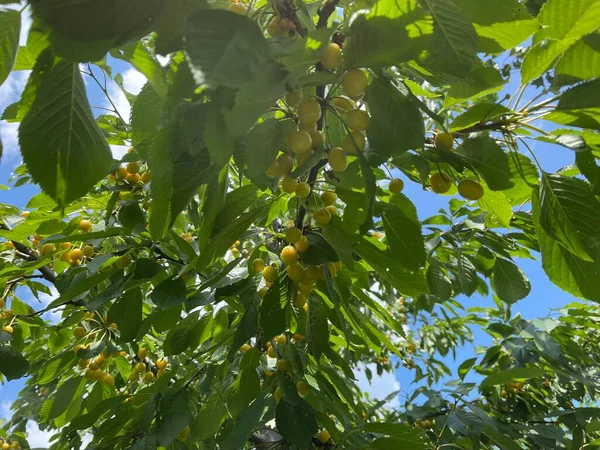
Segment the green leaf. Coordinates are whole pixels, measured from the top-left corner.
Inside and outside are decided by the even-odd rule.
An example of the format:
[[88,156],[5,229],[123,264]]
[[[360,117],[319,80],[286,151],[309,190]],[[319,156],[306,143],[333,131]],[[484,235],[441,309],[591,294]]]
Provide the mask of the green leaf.
[[131,119],[131,124],[132,142],[137,152],[146,158],[149,156],[149,150],[143,145],[145,141],[150,139],[155,136],[159,127],[163,114],[163,108],[166,102],[164,97],[151,82],[147,82],[143,87],[132,106]]
[[453,290],[451,281],[439,263],[436,259],[432,259],[426,273],[428,293],[435,296],[441,301],[445,301],[451,298]]
[[143,41],[133,41],[118,49],[114,49],[109,53],[115,58],[121,59],[129,63],[147,78],[149,83],[164,97],[167,92],[167,88],[164,69],[146,47]]
[[398,290],[400,294],[404,295],[413,296],[426,292],[426,285],[424,271],[409,271],[398,262],[392,258],[389,254],[385,253],[376,247],[374,243],[364,238],[362,238],[358,244],[355,244],[355,252],[370,266],[377,272],[382,279],[388,282]]
[[486,190],[484,195],[478,202],[481,209],[489,213],[486,217],[486,223],[499,223],[506,228],[510,228],[510,223],[513,213],[511,202],[504,193],[504,191],[496,191]]
[[120,334],[118,342],[131,342],[136,338],[138,330],[142,321],[143,298],[140,289],[131,289],[121,296],[111,307],[108,314],[109,318],[109,323],[117,323]]
[[589,185],[582,180],[558,175],[545,175],[542,179],[539,197],[540,201],[539,222],[549,236],[556,240],[565,248],[576,256],[586,261],[592,261],[590,253],[600,242],[600,203],[595,197]]
[[255,367],[243,367],[228,391],[228,404],[230,411],[234,416],[249,406],[261,393],[260,380]]
[[562,93],[557,106],[554,111],[547,115],[544,119],[563,124],[576,127],[589,128],[600,130],[600,78],[594,80],[582,83]]
[[223,207],[216,217],[214,226],[217,230],[221,229],[234,220],[255,202],[259,195],[259,190],[252,184],[250,184],[233,190],[227,193],[224,206]]
[[86,194],[91,187],[106,175],[111,164],[112,158],[110,150],[92,115],[85,91],[85,87],[79,71],[78,65],[64,61],[52,61],[42,68],[36,67],[36,71],[42,69],[40,76],[41,84],[31,108],[21,123],[19,130],[19,141],[23,157],[32,176],[40,185],[42,189],[62,206]]
[[600,195],[600,166],[598,166],[596,159],[591,151],[576,152],[576,164],[580,171],[586,178],[590,182],[593,192],[596,196]]
[[302,400],[296,405],[291,404],[284,399],[278,403],[275,417],[277,429],[285,440],[301,448],[308,448],[314,435],[316,434],[318,425],[314,410],[306,401]]
[[236,88],[253,82],[262,74],[269,61],[269,50],[262,32],[255,22],[247,17],[224,10],[203,10],[188,18],[184,33],[185,54],[197,84],[201,85],[205,84],[211,87],[223,86]]
[[[413,1],[402,0],[396,9],[401,14],[393,18],[382,15],[358,15],[352,22],[349,35],[344,44],[344,66],[350,68],[359,67],[387,67],[417,58],[421,51],[425,50],[432,31],[430,26],[425,22],[425,11],[416,8]],[[418,33],[413,32],[416,27],[420,27]],[[378,5],[385,3],[380,1]]]
[[598,28],[597,18],[600,14],[600,1],[596,0],[548,0],[542,8],[537,19],[543,27],[535,37],[536,43],[543,39],[573,40],[590,33]]
[[177,437],[180,432],[183,431],[188,424],[190,419],[188,414],[176,412],[163,417],[156,425],[156,433],[158,437],[158,442],[159,446],[168,447]]
[[505,384],[511,381],[527,380],[529,379],[542,377],[546,373],[543,369],[535,367],[525,368],[527,367],[517,367],[492,374],[485,378],[481,383],[481,387],[493,386]]
[[382,157],[399,156],[409,149],[422,148],[424,144],[425,134],[424,123],[419,109],[411,99],[411,93],[405,85],[394,86],[390,81],[380,77],[375,77],[367,89],[367,95],[369,99],[369,107],[372,118],[367,132],[370,148]]
[[286,330],[286,324],[285,311],[282,307],[280,289],[280,283],[278,278],[271,286],[262,300],[259,312],[259,324],[265,337],[269,339],[280,334]]
[[467,128],[482,122],[490,121],[493,119],[512,112],[509,108],[497,103],[485,103],[478,103],[469,108],[467,111],[461,114],[454,119],[450,126],[450,131],[453,132]]
[[232,430],[230,435],[226,439],[222,446],[225,450],[238,450],[242,448],[246,445],[249,436],[261,423],[263,416],[268,408],[265,396],[263,394],[252,403],[250,407],[241,412],[235,419],[231,428]]
[[135,442],[135,443],[131,448],[131,450],[153,450],[158,448],[157,437],[153,435],[145,435]]
[[21,378],[29,371],[29,362],[11,346],[7,345],[0,345],[0,371],[9,381]]
[[539,221],[540,212],[539,197],[536,192],[532,202],[536,232],[542,256],[542,267],[551,281],[565,291],[579,298],[585,298],[600,302],[600,286],[597,282],[597,275],[600,270],[600,254],[595,255],[595,262],[587,262],[575,256],[547,234]]
[[521,69],[521,84],[524,85],[543,75],[546,71],[558,57],[575,42],[572,40],[559,40],[550,39],[541,42],[530,48],[524,57]]
[[466,164],[482,176],[491,190],[504,190],[513,187],[514,183],[511,178],[511,174],[509,166],[509,157],[491,137],[482,135],[474,138],[466,139],[460,147],[456,151],[464,160]]
[[357,152],[357,157],[364,182],[365,190],[364,203],[365,201],[364,210],[366,211],[366,215],[360,226],[359,230],[362,234],[366,234],[369,229],[373,226],[373,219],[377,186],[377,179],[365,156],[361,152]]
[[503,258],[496,258],[496,260],[493,271],[492,286],[499,298],[509,304],[513,303],[526,297],[531,292],[531,286],[529,280],[520,268],[511,261]]
[[465,295],[470,296],[474,293],[477,288],[478,283],[478,279],[475,266],[473,264],[467,256],[461,253],[457,255],[458,279],[462,290]]
[[183,304],[186,300],[186,285],[184,280],[180,278],[167,279],[155,287],[150,297],[152,301],[163,309],[166,309]]
[[460,378],[460,379],[464,381],[465,377],[478,360],[478,357],[474,357],[466,360],[462,362],[458,368],[458,374]]
[[205,249],[200,255],[196,264],[196,270],[202,271],[217,258],[222,256],[227,250],[248,228],[258,217],[265,213],[270,205],[268,202],[243,214],[238,218],[221,229],[214,233]]
[[382,218],[386,235],[392,251],[400,263],[409,269],[416,270],[425,265],[426,260],[424,239],[423,238],[421,225],[418,219],[415,206],[410,201],[407,197],[401,194],[394,194],[394,202],[397,204],[391,204],[383,207]]
[[124,4],[118,0],[108,0],[101,3],[91,0],[81,0],[74,3],[60,0],[34,0],[30,2],[33,9],[34,16],[42,19],[51,29],[50,37],[55,51],[62,56],[78,62],[96,61],[101,60],[109,49],[129,40],[140,38],[148,33],[156,20],[168,3],[161,0],[133,0]]
[[287,147],[286,137],[293,128],[295,124],[290,120],[283,120],[269,119],[258,124],[251,129],[247,135],[243,144],[243,150],[248,167],[248,177],[260,187],[265,187],[269,186],[271,182],[265,173],[266,170],[275,159],[279,151]]
[[67,380],[61,385],[59,387],[56,393],[53,397],[52,405],[49,413],[48,420],[51,420],[60,416],[66,411],[70,404],[76,396],[83,388],[85,384],[85,377],[77,377],[75,378],[71,378]]
[[151,186],[152,204],[149,222],[152,235],[158,237],[165,235],[179,214],[193,197],[199,187],[213,178],[220,171],[220,166],[211,164],[208,152],[204,146],[203,131],[203,121],[206,105],[181,104],[171,115],[167,124],[154,139],[153,144],[150,149],[148,163],[153,175]]
[[156,28],[157,33],[156,44],[156,52],[163,55],[179,50],[183,49],[183,32],[187,18],[199,9],[208,7],[204,0],[171,0],[167,9],[159,19]]
[[408,448],[416,450],[426,450],[431,446],[417,430],[407,430],[406,435],[401,437],[397,436],[377,439],[370,446],[375,450],[392,450],[400,448]]
[[421,0],[422,4],[428,9],[434,20],[434,32],[430,47],[432,65],[442,72],[460,76],[467,74],[473,67],[476,60],[477,42],[477,34],[472,24],[462,13],[451,0]]
[[560,58],[556,64],[554,72],[554,83],[558,85],[572,84],[577,82],[600,77],[600,53],[597,48],[600,48],[600,33],[597,32],[583,37],[568,49]]
[[309,305],[307,317],[306,332],[306,336],[308,352],[313,355],[318,360],[321,354],[326,352],[329,348],[329,331],[327,317],[325,307],[315,295],[309,297],[308,301]]
[[123,380],[127,380],[133,369],[130,362],[123,356],[122,355],[118,355],[115,359],[115,364]]
[[208,398],[198,413],[195,420],[196,425],[195,429],[198,429],[198,439],[203,440],[214,436],[220,427],[221,423],[224,419],[226,409],[221,397],[217,392]]
[[340,261],[338,255],[334,249],[320,233],[314,232],[308,232],[304,233],[310,243],[306,252],[300,254],[300,257],[305,264],[310,265],[319,265],[331,262]]
[[345,230],[339,217],[333,216],[331,220],[328,224],[323,226],[321,231],[324,238],[333,248],[343,263],[350,268],[352,268],[354,263],[353,256],[353,237]]
[[19,47],[19,41],[21,25],[21,16],[20,12],[12,10],[0,10],[0,85],[2,85],[12,70],[15,63]]
[[188,316],[169,331],[164,343],[164,351],[166,356],[174,355],[182,353],[190,347],[195,348],[210,337],[210,327],[207,326],[211,318],[210,316],[205,316],[199,320],[199,313],[195,312]]

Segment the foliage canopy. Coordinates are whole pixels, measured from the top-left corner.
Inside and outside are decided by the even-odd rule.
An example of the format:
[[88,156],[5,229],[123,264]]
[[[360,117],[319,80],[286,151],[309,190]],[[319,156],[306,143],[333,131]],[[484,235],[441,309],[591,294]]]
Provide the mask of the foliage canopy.
[[[550,281],[577,298],[600,302],[600,19],[600,0],[259,0],[249,3],[214,0],[32,0],[0,2],[0,85],[13,71],[31,71],[21,98],[2,111],[2,120],[19,124],[19,144],[24,164],[15,170],[14,186],[32,183],[42,188],[22,210],[1,204],[0,307],[0,380],[27,379],[10,420],[0,430],[3,448],[29,448],[24,426],[30,420],[55,433],[51,449],[81,448],[86,439],[92,449],[452,449],[576,449],[600,447],[598,311],[592,303],[572,303],[552,318],[528,321],[510,311],[532,288],[517,259],[538,257]],[[356,369],[372,363],[378,372],[413,371],[416,383],[399,408],[385,407],[389,399],[372,399],[362,393],[355,379]],[[406,183],[448,197],[448,206],[432,217],[419,217],[415,199],[402,193]],[[541,166],[531,146],[537,141],[554,144],[573,154],[573,164],[554,173]],[[442,360],[473,339],[472,327],[481,327],[494,341],[451,371]],[[122,75],[110,67],[118,60],[133,67],[148,79],[138,95],[125,91]],[[131,104],[130,121],[118,113],[106,82],[117,83]],[[464,308],[463,300],[474,295],[493,296],[495,308]],[[53,293],[59,293],[47,306],[38,310],[21,298]],[[113,105],[107,110],[93,108],[88,97],[93,89]],[[33,20],[25,45],[19,45],[21,27],[30,12]],[[120,161],[112,157],[111,144],[132,147]],[[41,318],[47,311],[59,311],[58,323]]]

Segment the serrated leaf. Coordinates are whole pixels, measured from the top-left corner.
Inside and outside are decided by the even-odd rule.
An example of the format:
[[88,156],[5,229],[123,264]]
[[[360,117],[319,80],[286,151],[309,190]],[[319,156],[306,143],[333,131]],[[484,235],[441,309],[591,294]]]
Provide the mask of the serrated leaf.
[[275,159],[279,151],[286,148],[286,138],[288,133],[292,130],[294,125],[292,121],[288,120],[281,120],[269,119],[258,124],[251,129],[244,140],[243,146],[243,150],[248,167],[248,177],[261,187],[268,185],[270,181],[265,172],[269,166]]
[[481,387],[493,386],[505,384],[511,381],[526,380],[541,377],[546,373],[543,369],[536,367],[532,367],[528,368],[524,367],[517,367],[492,374],[486,377],[481,383]]
[[333,248],[343,263],[350,268],[352,268],[354,263],[353,256],[353,238],[343,227],[341,220],[335,215],[328,224],[322,227],[322,234],[325,239]]
[[474,357],[466,360],[462,362],[458,368],[458,374],[461,380],[464,380],[465,377],[470,370],[475,364],[478,359],[478,357]]
[[531,292],[531,286],[529,280],[520,268],[511,261],[503,258],[496,258],[493,271],[492,286],[494,290],[500,299],[510,304],[522,299],[526,297]]
[[226,409],[220,395],[216,393],[209,397],[200,410],[197,415],[195,421],[197,425],[198,433],[198,438],[201,440],[214,436],[220,427],[221,422],[224,420]]
[[167,4],[162,0],[132,0],[124,4],[118,0],[108,0],[100,3],[94,0],[81,0],[76,2],[33,0],[31,4],[34,16],[42,18],[45,24],[49,26],[51,31],[50,36],[54,50],[59,55],[78,62],[97,61],[102,59],[108,50],[123,42],[144,36],[151,30],[155,20],[160,16]]
[[71,378],[67,380],[61,385],[59,387],[56,393],[53,397],[54,400],[48,415],[48,420],[51,420],[61,415],[66,411],[70,404],[85,384],[85,378],[81,377],[77,377],[75,378]]
[[296,406],[284,400],[278,403],[275,417],[277,428],[285,440],[301,448],[308,448],[311,442],[313,434],[316,434],[318,425],[314,410],[306,401],[301,400]]
[[521,83],[524,85],[543,75],[546,71],[558,57],[575,42],[572,40],[559,40],[551,39],[540,42],[529,49],[524,58],[521,68]]
[[[386,67],[414,59],[418,56],[421,51],[425,50],[432,31],[430,25],[425,22],[425,11],[415,8],[413,3],[412,8],[408,5],[398,5],[397,10],[405,13],[392,18],[382,15],[358,15],[352,22],[349,35],[344,46],[344,65],[349,68],[358,67]],[[419,27],[419,33],[411,33],[411,27]],[[412,4],[412,1],[403,1],[402,3]]]
[[110,150],[92,115],[78,65],[64,61],[49,61],[42,69],[36,66],[36,70],[42,70],[40,77],[41,83],[31,108],[21,123],[19,130],[19,141],[22,155],[33,178],[39,183],[43,190],[62,206],[86,194],[93,185],[105,176],[111,164],[112,158]]
[[150,299],[157,305],[164,309],[166,309],[183,304],[186,300],[186,285],[184,280],[180,277],[174,278],[165,280],[156,286],[150,296]]
[[595,129],[600,131],[600,79],[594,80],[582,83],[562,93],[560,97],[559,102],[554,111],[547,115],[544,119],[570,126]]
[[478,283],[478,279],[475,267],[468,257],[463,254],[457,254],[458,279],[462,290],[465,295],[470,296],[475,292]]
[[143,145],[145,141],[156,135],[162,118],[165,99],[152,83],[147,82],[142,88],[140,92],[132,106],[131,119],[131,128],[132,142],[139,154],[146,158],[149,156],[149,150]]
[[426,258],[425,251],[425,246],[423,237],[421,224],[418,219],[415,207],[407,197],[401,194],[395,194],[393,197],[393,203],[382,207],[382,219],[387,239],[390,245],[391,250],[400,263],[409,269],[416,270],[425,265]]
[[510,109],[498,103],[489,103],[485,102],[483,103],[478,103],[469,108],[467,111],[461,114],[454,119],[450,126],[450,131],[453,132],[473,126],[481,122],[491,121],[493,119],[512,112]]
[[598,28],[597,18],[600,14],[600,1],[596,0],[550,0],[545,3],[536,19],[542,24],[542,28],[536,37],[536,42],[545,39],[558,39],[560,40],[577,39],[584,35],[588,34]]
[[545,175],[542,179],[539,197],[540,201],[539,222],[549,236],[558,241],[566,249],[578,257],[588,262],[592,261],[590,254],[591,249],[596,247],[600,240],[600,203],[595,197],[587,183],[578,179],[556,175]]
[[196,312],[189,315],[170,330],[165,339],[164,346],[164,352],[166,356],[179,354],[191,347],[195,348],[210,337],[210,327],[208,326],[211,316],[205,316],[199,320],[199,313]]
[[308,302],[309,306],[307,315],[306,332],[306,336],[308,351],[311,354],[318,360],[321,354],[325,352],[329,349],[329,330],[326,312],[320,300],[315,296],[311,296]]
[[600,77],[600,52],[596,49],[600,48],[600,33],[597,32],[583,37],[568,49],[560,58],[557,62],[554,71],[554,83],[558,85],[572,84],[577,82]]
[[280,283],[278,278],[271,286],[262,300],[259,310],[259,324],[265,336],[269,339],[285,331],[286,327],[286,323],[285,312],[281,305]]
[[542,256],[542,266],[549,279],[560,288],[579,298],[585,298],[600,302],[600,285],[597,281],[597,275],[600,270],[600,255],[594,255],[596,262],[587,262],[572,254],[547,234],[539,222],[540,208],[537,192],[532,201],[536,232]]
[[224,10],[203,10],[190,17],[187,21],[184,32],[184,41],[185,53],[193,75],[198,85],[206,84],[212,87],[223,86],[236,88],[254,82],[264,71],[264,67],[269,63],[269,52],[266,41],[262,32],[255,22],[248,17]]
[[152,205],[149,221],[151,234],[156,238],[165,235],[179,214],[194,196],[198,188],[212,179],[222,167],[211,163],[209,155],[204,145],[203,132],[203,123],[206,105],[181,104],[170,116],[169,121],[154,139],[149,151],[148,165],[153,175],[151,186]]
[[396,87],[384,78],[376,77],[369,86],[366,94],[369,99],[369,108],[372,118],[367,132],[370,148],[382,157],[399,156],[409,149],[422,148],[424,144],[425,134],[424,125],[419,108],[411,99],[409,90],[404,86]]
[[434,34],[430,45],[431,63],[442,72],[460,76],[467,74],[473,67],[476,60],[477,42],[477,35],[472,23],[468,20],[451,0],[421,0],[422,4],[428,9],[434,20]]
[[428,291],[430,294],[435,296],[441,301],[445,301],[451,298],[453,290],[451,281],[442,268],[440,264],[436,259],[432,259],[427,270],[426,276]]
[[19,47],[19,41],[21,25],[21,15],[19,11],[9,10],[0,10],[0,85],[2,85],[12,70],[15,63]]
[[460,147],[456,151],[465,161],[467,165],[473,168],[476,172],[482,176],[491,190],[504,190],[513,187],[514,183],[511,178],[511,174],[509,166],[509,155],[505,153],[499,145],[489,136],[478,136],[474,138],[466,139]]
[[228,391],[228,405],[231,412],[234,416],[249,406],[251,402],[259,396],[261,391],[259,377],[255,368],[250,366],[242,368]]
[[131,289],[122,295],[111,307],[108,314],[110,322],[118,324],[119,334],[119,342],[131,342],[136,338],[142,319],[143,298],[140,289]]
[[307,232],[303,235],[307,237],[309,243],[308,250],[299,255],[301,259],[305,264],[312,265],[319,265],[340,260],[335,250],[323,236],[322,234],[315,232]]
[[390,256],[379,249],[364,237],[354,248],[356,253],[384,279],[397,289],[402,295],[414,296],[427,291],[424,271],[409,271]]
[[6,344],[4,345],[0,345],[0,372],[5,376],[7,380],[14,380],[22,377],[29,371],[29,362],[11,346]]
[[145,45],[143,41],[132,41],[118,49],[114,49],[109,53],[115,58],[121,59],[129,63],[148,79],[148,82],[164,97],[167,92],[167,87],[165,77],[165,72],[163,68]]
[[487,190],[482,198],[478,202],[480,208],[488,213],[486,217],[486,223],[499,223],[505,227],[510,229],[510,222],[513,212],[511,202],[506,196],[503,191],[495,191]]

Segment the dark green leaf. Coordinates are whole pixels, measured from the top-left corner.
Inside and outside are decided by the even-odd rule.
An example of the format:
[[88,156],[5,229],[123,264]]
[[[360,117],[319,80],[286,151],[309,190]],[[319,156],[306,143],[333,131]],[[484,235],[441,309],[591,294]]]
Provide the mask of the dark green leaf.
[[19,353],[14,350],[12,346],[4,344],[5,345],[0,345],[0,372],[9,380],[14,380],[22,377],[29,371],[29,362]]
[[458,374],[461,380],[464,380],[467,374],[475,364],[479,358],[475,357],[466,360],[462,362],[458,368]]
[[369,107],[372,118],[367,133],[371,149],[384,158],[392,156],[399,156],[409,149],[422,148],[424,144],[425,136],[424,124],[419,109],[411,99],[409,90],[404,86],[394,86],[390,81],[376,76],[370,84],[366,94],[369,99]]
[[312,265],[319,265],[324,264],[327,262],[334,262],[339,260],[338,255],[334,249],[320,233],[314,232],[307,232],[303,234],[305,235],[309,241],[309,246],[307,251],[299,255],[305,264]]
[[494,290],[500,299],[508,303],[513,303],[526,297],[531,292],[531,286],[529,280],[520,268],[516,266],[513,262],[503,258],[497,258],[494,266],[492,284]]
[[1,86],[12,70],[16,59],[19,46],[19,41],[21,25],[21,15],[18,11],[10,10],[0,10],[0,84]]
[[308,305],[309,304],[306,327],[306,336],[308,352],[313,355],[318,360],[321,354],[326,352],[329,348],[329,331],[327,317],[325,308],[320,299],[313,295],[309,297]]
[[590,254],[600,242],[600,203],[595,197],[587,183],[579,179],[556,175],[545,175],[542,179],[539,197],[540,204],[539,215],[539,222],[547,234],[576,256],[586,261],[592,261]]
[[280,286],[279,280],[276,280],[272,285],[262,300],[260,307],[259,320],[259,324],[265,337],[269,339],[285,331],[286,327],[285,311],[282,307],[281,301]]
[[313,436],[317,431],[317,422],[314,409],[302,399],[299,404],[294,405],[282,399],[277,406],[276,417],[276,421],[277,429],[281,434],[285,440],[301,448],[308,448]]
[[457,255],[458,277],[460,285],[462,290],[465,295],[470,296],[474,293],[477,287],[478,280],[475,267],[468,257],[462,254]]
[[527,380],[529,379],[542,377],[546,372],[542,369],[535,367],[525,368],[527,367],[517,367],[492,374],[486,377],[481,383],[482,387],[505,384],[511,381]]
[[31,108],[21,123],[19,131],[19,141],[23,157],[33,178],[41,185],[42,189],[62,206],[86,194],[93,185],[106,175],[112,160],[110,150],[92,115],[85,91],[85,87],[79,71],[78,65],[64,61],[51,62],[42,69],[41,84]]
[[120,335],[119,342],[130,342],[136,338],[138,330],[142,321],[143,298],[140,289],[131,289],[121,296],[112,306],[109,311],[109,323],[117,323]]
[[150,298],[154,303],[164,309],[168,309],[186,302],[186,286],[185,281],[181,278],[174,278],[172,279],[167,279],[154,288]]
[[75,397],[82,389],[85,384],[85,378],[81,377],[74,378],[70,378],[61,385],[59,387],[56,393],[53,397],[53,401],[48,418],[50,420],[62,415],[67,409]]
[[322,234],[326,241],[332,246],[343,263],[350,268],[353,268],[354,261],[352,256],[353,252],[353,238],[343,227],[341,220],[337,217],[333,216],[330,222],[322,227]]
[[437,260],[432,259],[426,273],[428,292],[432,295],[438,297],[441,301],[445,301],[451,298],[453,290],[451,281]]
[[260,29],[255,22],[244,16],[225,10],[202,10],[189,18],[185,26],[184,37],[185,52],[197,85],[207,84],[212,87],[222,86],[233,87],[238,87],[254,82],[264,71],[264,67],[269,61],[269,52],[266,41]]
[[464,141],[462,145],[457,149],[457,153],[461,155],[468,166],[472,167],[476,172],[482,176],[491,190],[503,190],[511,188],[514,184],[511,178],[511,174],[509,166],[509,157],[491,137],[487,136],[479,136]]

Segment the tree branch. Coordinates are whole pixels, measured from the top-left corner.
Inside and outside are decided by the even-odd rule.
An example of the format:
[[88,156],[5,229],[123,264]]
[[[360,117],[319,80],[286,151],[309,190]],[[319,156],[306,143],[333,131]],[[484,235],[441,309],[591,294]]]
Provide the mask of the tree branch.
[[[10,240],[12,241],[9,241],[13,244],[20,257],[29,261],[34,261],[38,259],[36,255],[32,251],[30,248],[18,242]],[[55,285],[56,279],[56,273],[48,266],[46,265],[39,268],[38,269],[44,279],[45,279]],[[4,222],[0,222],[0,228],[7,231],[11,230],[10,226]]]
[[329,18],[336,8],[340,0],[327,0],[318,11],[319,18],[317,24],[317,28],[323,28],[327,26]]

